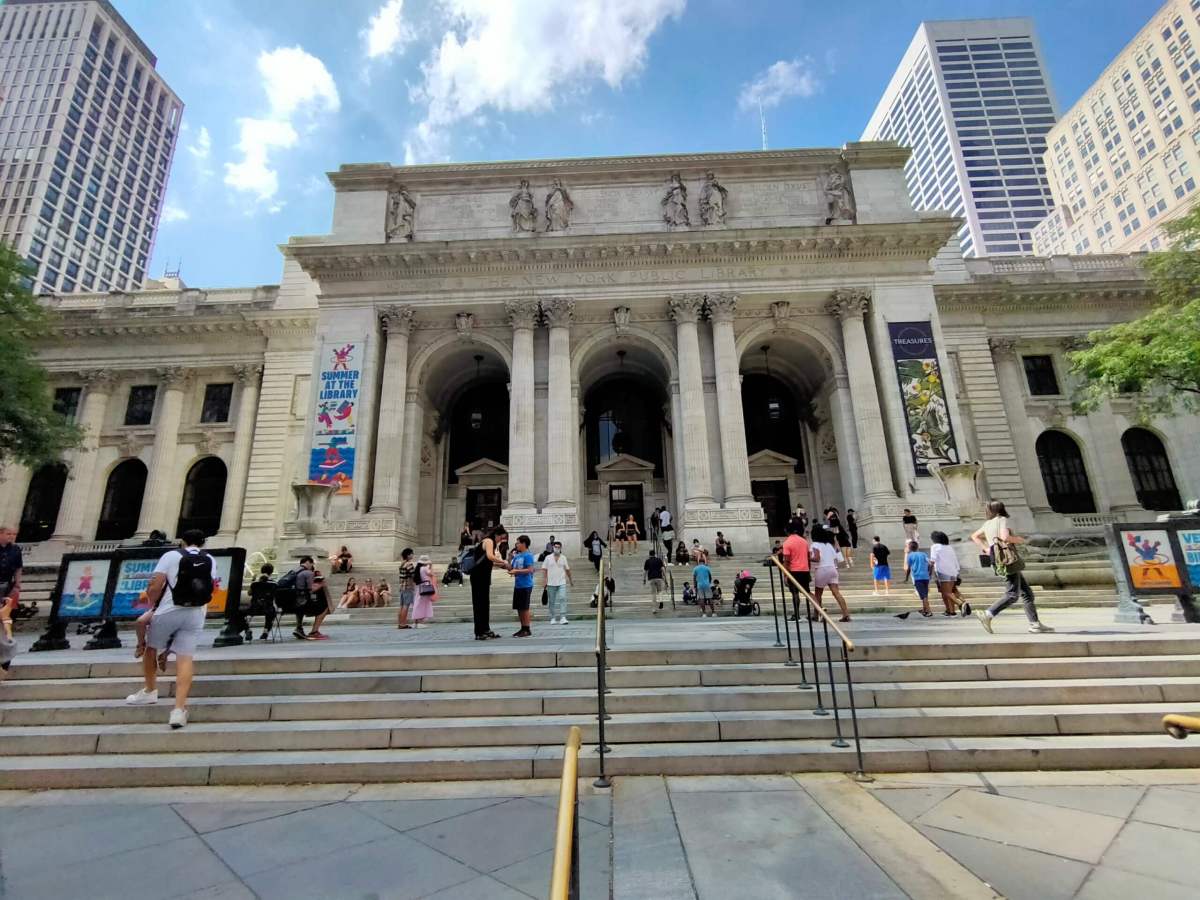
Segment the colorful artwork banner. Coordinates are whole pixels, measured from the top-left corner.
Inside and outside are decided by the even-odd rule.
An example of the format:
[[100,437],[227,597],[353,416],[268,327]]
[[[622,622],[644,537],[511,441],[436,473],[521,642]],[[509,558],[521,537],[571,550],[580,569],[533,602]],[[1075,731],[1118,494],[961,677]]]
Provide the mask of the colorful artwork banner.
[[323,344],[321,350],[321,367],[317,381],[314,404],[313,441],[310,454],[308,477],[309,482],[337,485],[339,495],[352,492],[354,472],[359,395],[362,372],[361,362],[365,344],[339,341],[333,344]]
[[145,559],[123,559],[118,564],[116,581],[109,614],[115,617],[137,617],[149,609],[149,604],[141,601],[141,595],[148,586],[158,560],[154,558]]
[[1139,529],[1119,529],[1118,533],[1120,545],[1124,553],[1132,590],[1170,590],[1183,588],[1183,581],[1167,530]]
[[92,619],[101,617],[112,560],[105,558],[66,559],[59,577],[60,590],[55,615],[61,619]]
[[931,321],[889,323],[889,332],[896,368],[898,382],[915,469],[918,475],[929,475],[929,463],[956,464],[960,461],[935,344]]
[[1180,529],[1177,534],[1181,552],[1189,580],[1193,590],[1200,590],[1200,530],[1194,529]]

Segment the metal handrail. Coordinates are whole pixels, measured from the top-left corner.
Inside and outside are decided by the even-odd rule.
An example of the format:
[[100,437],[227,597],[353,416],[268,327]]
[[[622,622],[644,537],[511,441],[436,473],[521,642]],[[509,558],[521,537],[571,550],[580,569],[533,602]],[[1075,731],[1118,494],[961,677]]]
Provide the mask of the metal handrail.
[[609,601],[608,594],[605,562],[602,558],[599,570],[600,579],[597,591],[597,635],[595,648],[597,675],[597,708],[599,768],[599,775],[594,785],[600,788],[609,788],[611,784],[606,773],[605,758],[609,750],[605,736],[605,721],[610,718],[606,711],[605,697],[608,692],[606,681],[607,659],[606,609]]
[[558,809],[554,855],[549,897],[553,900],[575,900],[579,897],[578,760],[582,740],[580,727],[570,726],[564,752]]
[[[834,661],[829,642],[830,626],[841,642],[841,660],[844,666],[847,692],[857,763],[857,778],[868,781],[865,771],[849,655],[856,649],[853,641],[838,626],[811,594],[775,556],[768,556],[763,565],[772,566],[780,572],[780,589],[790,582],[793,613],[796,629],[797,652],[800,657],[801,690],[815,689],[817,702],[812,714],[819,716],[829,715],[822,704],[820,671],[815,630],[812,625],[814,608],[821,618],[824,641],[824,657],[827,665],[829,693],[832,705],[836,737],[832,746],[839,748],[849,748],[842,732],[841,713],[833,670]],[[807,684],[804,662],[804,654],[800,634],[798,596],[804,596],[809,626],[810,648],[814,685]],[[791,656],[790,636],[788,637],[788,659],[785,665],[795,666]],[[773,610],[775,608],[775,580],[772,576],[771,582]],[[791,635],[786,628],[786,594],[783,599],[785,612],[784,633]],[[773,577],[774,569],[767,568]]]
[[778,568],[784,577],[794,585],[797,590],[813,603],[815,610],[836,633],[848,651],[852,652],[855,648],[852,640],[838,625],[835,620],[826,613],[822,606],[816,605],[815,597],[800,584],[778,558],[772,556],[767,559]]
[[1171,736],[1178,739],[1184,739],[1190,734],[1200,734],[1200,717],[1177,714],[1169,714],[1163,717],[1162,724],[1165,731]]

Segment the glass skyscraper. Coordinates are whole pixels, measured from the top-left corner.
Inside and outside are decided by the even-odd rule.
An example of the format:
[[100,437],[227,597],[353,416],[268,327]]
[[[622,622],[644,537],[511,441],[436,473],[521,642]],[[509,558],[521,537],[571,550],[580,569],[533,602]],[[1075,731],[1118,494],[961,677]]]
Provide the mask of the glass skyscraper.
[[155,70],[156,58],[107,0],[9,0],[0,7],[0,239],[17,249],[34,271],[31,287],[36,294],[139,289],[146,276],[180,124],[183,104]]
[[1055,105],[1045,72],[1041,52],[1030,18],[922,22],[863,133],[863,140],[893,140],[913,150],[904,172],[916,209],[944,209],[965,219],[959,239],[964,257],[1032,252],[1031,230],[1051,211],[1052,201],[1043,161],[1047,133],[1056,122]]

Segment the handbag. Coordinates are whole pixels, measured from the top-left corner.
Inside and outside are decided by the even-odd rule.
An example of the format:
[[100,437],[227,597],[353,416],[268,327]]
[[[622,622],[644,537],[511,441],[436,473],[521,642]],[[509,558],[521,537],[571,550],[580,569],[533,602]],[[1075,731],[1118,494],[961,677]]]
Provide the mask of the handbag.
[[993,568],[997,575],[1016,574],[1024,568],[1025,562],[1021,557],[1015,545],[1007,541],[997,538],[992,545],[991,553]]
[[544,588],[541,595],[541,605],[548,606],[548,588]]

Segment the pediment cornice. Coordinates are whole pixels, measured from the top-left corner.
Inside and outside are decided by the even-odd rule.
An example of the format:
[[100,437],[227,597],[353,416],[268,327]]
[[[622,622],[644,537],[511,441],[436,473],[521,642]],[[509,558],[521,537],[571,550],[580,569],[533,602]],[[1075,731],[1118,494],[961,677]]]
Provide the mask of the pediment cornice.
[[1150,305],[1154,299],[1153,290],[1144,282],[1110,283],[1080,282],[1064,282],[1055,284],[974,285],[935,285],[935,295],[939,305],[949,310],[977,312],[996,312],[1084,308],[1116,304],[1125,305]]
[[958,219],[940,218],[908,223],[734,230],[718,233],[709,231],[572,236],[557,236],[535,242],[506,239],[485,239],[435,243],[347,244],[292,243],[283,247],[285,253],[298,261],[309,275],[324,282],[357,282],[393,280],[419,276],[503,274],[537,267],[541,271],[647,268],[667,263],[672,265],[762,262],[931,259],[958,228]]

